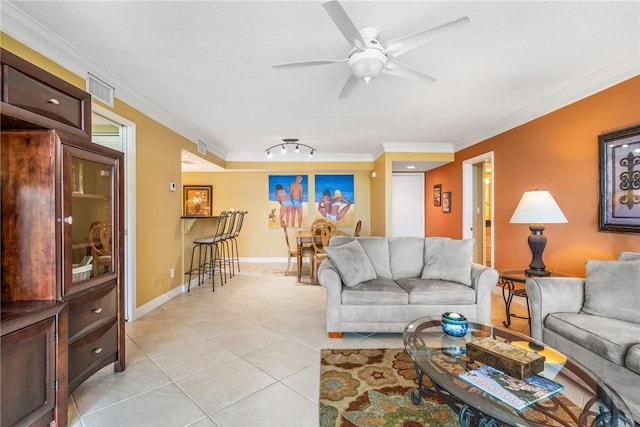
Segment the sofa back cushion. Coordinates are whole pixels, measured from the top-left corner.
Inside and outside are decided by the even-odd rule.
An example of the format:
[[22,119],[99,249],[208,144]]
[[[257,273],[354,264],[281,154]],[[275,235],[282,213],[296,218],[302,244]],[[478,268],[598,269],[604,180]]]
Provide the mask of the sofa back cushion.
[[388,239],[381,237],[361,237],[357,238],[349,236],[336,236],[331,238],[330,242],[330,246],[337,246],[356,240],[360,243],[374,267],[378,278],[391,279],[392,277],[389,254],[389,246]]
[[375,270],[367,255],[358,240],[354,240],[338,246],[329,246],[325,248],[328,257],[335,266],[339,273],[345,286],[352,287],[360,283],[377,278]]
[[618,260],[626,260],[624,261],[631,260],[640,260],[640,253],[631,252],[625,251],[624,251],[620,253]]
[[449,281],[460,283],[468,286],[472,285],[471,274],[472,254],[474,239],[456,240],[445,238],[428,237],[424,239],[425,250],[424,251],[424,267],[421,273],[421,277],[425,279],[433,279]]
[[422,273],[424,261],[424,238],[416,237],[407,236],[403,237],[389,238],[389,250],[391,271],[393,280],[414,277],[420,277]]
[[585,299],[582,310],[584,313],[640,323],[640,265],[640,260],[621,261],[621,260],[610,261],[588,260],[586,264]]

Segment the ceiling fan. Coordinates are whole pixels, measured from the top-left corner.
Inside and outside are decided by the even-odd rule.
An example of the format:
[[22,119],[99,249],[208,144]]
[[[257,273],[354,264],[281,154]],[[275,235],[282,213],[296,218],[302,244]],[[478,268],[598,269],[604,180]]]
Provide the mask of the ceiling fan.
[[347,98],[360,81],[367,83],[381,74],[386,74],[433,83],[436,79],[420,72],[396,60],[396,58],[440,36],[446,32],[469,25],[471,20],[467,17],[463,17],[436,27],[427,29],[389,41],[385,45],[377,39],[379,33],[378,29],[368,27],[358,30],[337,0],[324,1],[323,6],[345,38],[353,47],[346,59],[330,60],[313,60],[273,65],[274,69],[303,67],[321,65],[341,63],[347,63],[351,71],[351,75],[345,83],[338,98]]

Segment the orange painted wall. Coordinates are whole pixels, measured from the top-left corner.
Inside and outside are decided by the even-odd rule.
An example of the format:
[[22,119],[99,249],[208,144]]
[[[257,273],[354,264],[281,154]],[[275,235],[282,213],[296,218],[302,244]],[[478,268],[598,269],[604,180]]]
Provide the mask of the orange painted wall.
[[[526,268],[532,258],[526,240],[530,232],[527,224],[510,224],[509,220],[524,191],[536,189],[549,190],[558,203],[568,220],[568,224],[547,224],[545,232],[548,242],[544,255],[544,261],[548,269],[585,277],[584,262],[589,259],[615,259],[621,250],[640,252],[640,234],[603,233],[598,231],[599,174],[598,169],[598,135],[640,123],[640,75],[624,82],[456,153],[454,162],[428,172],[425,177],[426,199],[426,236],[462,237],[462,161],[494,151],[494,207],[495,267],[499,269],[514,268]],[[432,204],[432,185],[442,183],[442,191],[452,191],[452,213],[446,214]]]

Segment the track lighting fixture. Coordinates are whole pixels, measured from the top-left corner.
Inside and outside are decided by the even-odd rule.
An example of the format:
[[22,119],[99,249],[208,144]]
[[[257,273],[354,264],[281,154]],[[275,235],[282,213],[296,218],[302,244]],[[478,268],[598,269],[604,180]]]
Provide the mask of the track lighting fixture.
[[287,146],[294,146],[294,153],[300,153],[300,147],[306,147],[309,151],[309,157],[313,158],[314,154],[316,150],[315,148],[305,144],[298,142],[298,139],[288,138],[282,140],[283,142],[272,146],[266,149],[265,152],[268,158],[273,158],[272,150],[280,147],[280,151],[283,155],[287,153]]

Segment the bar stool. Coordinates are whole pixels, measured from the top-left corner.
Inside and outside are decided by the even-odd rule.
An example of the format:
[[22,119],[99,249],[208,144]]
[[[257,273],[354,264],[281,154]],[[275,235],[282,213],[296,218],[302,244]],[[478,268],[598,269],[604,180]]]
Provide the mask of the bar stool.
[[237,239],[239,235],[243,225],[244,215],[248,213],[248,211],[238,211],[234,229],[230,238],[231,248],[231,256],[232,262],[235,261],[237,265],[238,272],[240,272],[239,256],[238,245]]
[[[215,291],[214,279],[216,267],[220,274],[221,285],[224,285],[226,278],[226,271],[224,263],[220,258],[220,250],[218,244],[224,232],[228,217],[228,213],[223,211],[218,218],[215,234],[211,236],[194,240],[192,250],[190,268],[186,274],[188,277],[188,287],[187,291],[189,292],[193,273],[197,271],[198,275],[198,287],[205,280],[204,277],[208,273],[212,278],[212,290]],[[198,253],[196,261],[196,249]],[[223,277],[223,268],[225,272]],[[194,260],[196,265],[194,268]]]

